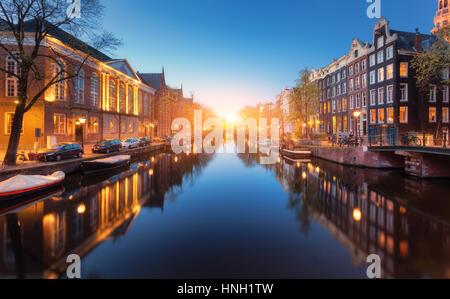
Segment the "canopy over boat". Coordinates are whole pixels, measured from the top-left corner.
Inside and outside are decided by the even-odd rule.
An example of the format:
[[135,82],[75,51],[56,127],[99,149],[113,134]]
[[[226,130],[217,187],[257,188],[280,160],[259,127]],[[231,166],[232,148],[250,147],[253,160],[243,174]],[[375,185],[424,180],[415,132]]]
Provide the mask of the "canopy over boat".
[[127,155],[117,155],[119,156],[114,156],[107,158],[84,162],[84,163],[89,164],[90,162],[95,163],[114,164],[115,164],[128,161],[131,160],[131,156]]
[[25,193],[37,190],[55,185],[61,182],[65,179],[65,173],[60,171],[48,176],[36,175],[19,175],[11,178],[0,183],[0,197],[8,196]]

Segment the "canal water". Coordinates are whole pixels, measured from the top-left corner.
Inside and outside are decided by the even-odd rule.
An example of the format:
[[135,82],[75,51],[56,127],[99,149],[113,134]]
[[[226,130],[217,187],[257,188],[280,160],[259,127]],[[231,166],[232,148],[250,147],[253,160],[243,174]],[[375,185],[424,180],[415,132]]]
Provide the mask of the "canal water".
[[81,258],[82,278],[348,278],[366,278],[368,254],[379,254],[382,263],[381,268],[383,278],[450,278],[450,180],[422,181],[407,177],[400,172],[350,168],[320,160],[298,163],[281,159],[274,165],[260,165],[258,154],[179,155],[160,153],[135,162],[130,169],[92,177],[70,176],[62,188],[26,202],[0,203],[0,278],[65,278],[67,255],[78,254]]

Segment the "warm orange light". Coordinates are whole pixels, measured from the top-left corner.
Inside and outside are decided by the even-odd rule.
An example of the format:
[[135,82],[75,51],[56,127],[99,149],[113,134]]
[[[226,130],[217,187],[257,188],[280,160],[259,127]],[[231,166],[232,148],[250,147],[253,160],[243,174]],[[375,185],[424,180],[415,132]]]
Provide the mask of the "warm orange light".
[[317,167],[316,170],[317,173],[321,172],[320,171],[320,167]]
[[82,203],[78,206],[77,211],[77,213],[81,215],[85,213],[86,211],[86,207],[84,203]]
[[154,162],[155,160],[155,158],[153,156],[151,159],[151,162]]
[[178,157],[174,157],[176,158],[174,160],[176,164],[178,161]]
[[297,165],[298,169],[300,166],[300,162],[298,162]]
[[360,222],[362,219],[362,213],[360,209],[359,208],[355,208],[353,212],[353,217],[356,222]]
[[154,172],[154,170],[152,169],[149,170],[149,175],[152,176],[153,176]]
[[305,172],[303,172],[302,175],[303,180],[306,180],[307,176],[307,173]]

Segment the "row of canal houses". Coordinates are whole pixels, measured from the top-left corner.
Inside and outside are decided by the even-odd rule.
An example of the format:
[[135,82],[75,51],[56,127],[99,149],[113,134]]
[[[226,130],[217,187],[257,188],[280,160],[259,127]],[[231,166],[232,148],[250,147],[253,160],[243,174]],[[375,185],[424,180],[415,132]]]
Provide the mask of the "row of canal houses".
[[[183,89],[170,88],[166,83],[164,68],[158,73],[140,73],[135,71],[127,59],[115,59],[89,46],[70,34],[60,29],[54,29],[45,39],[41,47],[42,55],[50,55],[52,59],[44,58],[38,66],[46,78],[29,87],[30,96],[43,87],[44,82],[48,82],[60,68],[66,68],[68,73],[79,73],[75,79],[63,81],[51,87],[25,115],[22,135],[19,150],[27,150],[48,147],[61,142],[83,142],[88,144],[107,139],[121,139],[140,137],[160,137],[172,134],[171,125],[173,119],[181,116],[193,119],[193,98],[184,98]],[[4,150],[8,143],[16,104],[18,103],[18,81],[12,77],[0,71],[0,150]],[[9,70],[18,72],[17,62],[5,51],[0,51],[0,62]],[[28,23],[26,27],[25,50],[32,51],[34,24]],[[11,32],[1,30],[2,43],[10,41],[9,46],[12,52],[17,49]],[[41,138],[36,138],[36,129],[42,130]]]
[[[389,29],[389,21],[381,17],[373,28],[373,44],[356,39],[352,41],[351,47],[348,53],[325,67],[312,70],[310,79],[318,84],[320,91],[318,118],[319,132],[331,135],[343,132],[353,133],[371,142],[388,144],[397,142],[403,135],[412,132],[419,132],[426,133],[427,142],[431,142],[434,136],[448,134],[449,122],[449,86],[439,89],[431,83],[428,91],[422,93],[416,85],[415,72],[411,65],[411,61],[419,52],[429,49],[436,37],[432,35],[422,34],[418,32],[406,32]],[[444,79],[448,78],[449,72],[448,68],[441,72]]]

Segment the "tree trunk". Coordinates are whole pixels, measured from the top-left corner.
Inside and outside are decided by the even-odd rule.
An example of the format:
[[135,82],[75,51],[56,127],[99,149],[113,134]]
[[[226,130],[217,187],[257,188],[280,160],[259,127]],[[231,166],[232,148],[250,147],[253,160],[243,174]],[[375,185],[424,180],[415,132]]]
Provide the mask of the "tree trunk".
[[20,140],[23,122],[24,112],[24,104],[18,104],[15,111],[12,128],[7,151],[4,160],[4,165],[9,166],[16,166],[16,158]]

